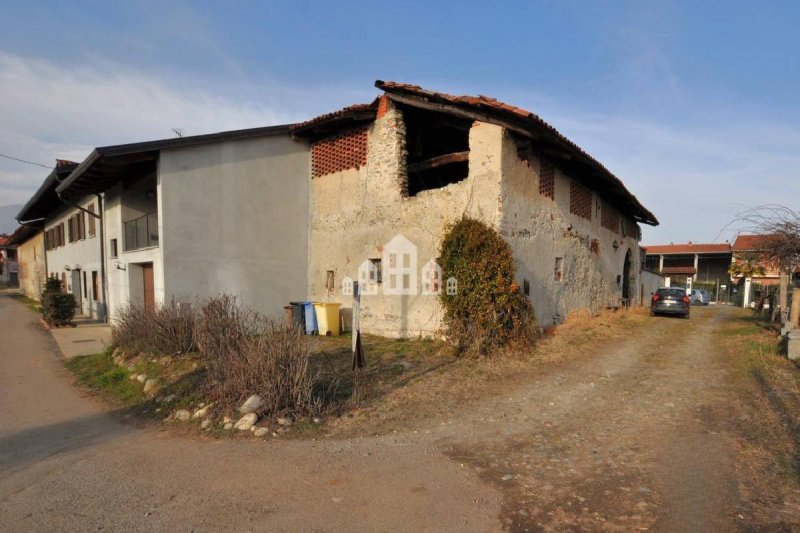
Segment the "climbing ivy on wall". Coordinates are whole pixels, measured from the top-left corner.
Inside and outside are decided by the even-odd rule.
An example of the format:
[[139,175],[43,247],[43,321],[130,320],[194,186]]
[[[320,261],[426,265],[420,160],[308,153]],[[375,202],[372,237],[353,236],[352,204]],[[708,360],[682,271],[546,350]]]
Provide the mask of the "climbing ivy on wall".
[[538,331],[531,303],[522,293],[515,279],[516,270],[510,246],[499,233],[482,222],[471,218],[464,218],[447,228],[440,250],[440,263],[445,278],[453,277],[458,281],[456,294],[441,293],[441,301],[444,308],[445,336],[456,348],[459,354],[486,355],[514,341],[529,343],[533,341]]

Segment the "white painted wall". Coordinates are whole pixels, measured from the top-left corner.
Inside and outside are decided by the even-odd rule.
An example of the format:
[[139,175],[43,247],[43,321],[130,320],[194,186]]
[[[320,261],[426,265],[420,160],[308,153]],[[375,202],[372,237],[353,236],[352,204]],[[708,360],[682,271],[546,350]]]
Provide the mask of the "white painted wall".
[[[78,314],[98,319],[104,319],[105,315],[104,295],[101,272],[101,266],[100,221],[96,219],[96,232],[94,237],[89,236],[89,226],[88,213],[86,217],[86,238],[72,243],[69,242],[68,219],[79,210],[74,207],[66,205],[53,212],[46,222],[45,229],[50,229],[64,222],[65,245],[46,252],[48,276],[55,276],[61,279],[62,273],[66,273],[67,291],[75,294],[80,292],[81,300],[81,308]],[[75,203],[86,209],[93,203],[95,211],[99,212],[99,204],[96,196],[88,196]],[[92,272],[97,272],[99,289],[95,299],[92,288]],[[75,269],[80,269],[80,286],[73,286],[71,271]],[[84,298],[83,285],[84,271],[87,285]]]
[[161,151],[159,166],[159,188],[161,232],[161,248],[163,252],[163,285],[165,295],[183,301],[225,293],[237,296],[241,302],[269,316],[280,317],[289,301],[305,299],[307,295],[309,151],[306,144],[294,141],[287,135],[231,141]]

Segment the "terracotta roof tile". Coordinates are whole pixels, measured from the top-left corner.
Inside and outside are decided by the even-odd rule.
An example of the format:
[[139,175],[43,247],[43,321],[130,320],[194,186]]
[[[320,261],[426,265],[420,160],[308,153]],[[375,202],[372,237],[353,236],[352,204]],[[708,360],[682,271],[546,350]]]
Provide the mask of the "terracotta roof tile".
[[656,217],[641,204],[636,197],[625,188],[623,182],[598,161],[536,114],[521,108],[501,102],[493,98],[482,96],[473,96],[455,95],[427,90],[419,86],[391,81],[378,80],[375,84],[377,88],[390,93],[404,93],[411,96],[435,102],[456,105],[466,105],[485,112],[490,112],[502,117],[511,118],[524,121],[528,127],[544,129],[560,143],[579,155],[593,167],[600,171],[606,178],[613,182],[634,207],[635,212],[642,222],[654,225],[658,224]]
[[371,103],[367,104],[356,104],[348,106],[336,111],[317,116],[304,122],[298,123],[291,126],[291,131],[300,131],[323,123],[330,122],[366,114],[373,114],[377,112],[378,98]]
[[722,253],[730,253],[731,249],[729,243],[717,244],[702,244],[689,243],[685,244],[653,245],[643,246],[647,254],[685,254]]
[[670,267],[665,267],[661,270],[661,274],[670,275],[679,275],[683,274],[688,275],[693,275],[698,271],[693,267],[689,267],[674,266]]
[[758,251],[764,248],[764,242],[776,236],[772,235],[739,235],[734,242],[732,247],[733,251]]

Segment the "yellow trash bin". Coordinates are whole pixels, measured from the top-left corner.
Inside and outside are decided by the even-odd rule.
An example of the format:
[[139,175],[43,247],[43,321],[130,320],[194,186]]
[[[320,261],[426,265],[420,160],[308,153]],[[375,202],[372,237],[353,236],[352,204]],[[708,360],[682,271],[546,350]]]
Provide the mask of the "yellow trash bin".
[[332,336],[336,336],[340,335],[340,326],[339,309],[342,304],[336,303],[323,303],[315,302],[314,304],[318,325],[320,335]]

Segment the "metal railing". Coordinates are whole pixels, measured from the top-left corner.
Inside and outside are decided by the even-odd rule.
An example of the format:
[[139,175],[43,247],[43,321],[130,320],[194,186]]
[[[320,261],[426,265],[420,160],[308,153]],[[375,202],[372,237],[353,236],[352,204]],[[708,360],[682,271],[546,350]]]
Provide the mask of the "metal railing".
[[157,246],[159,245],[158,218],[157,213],[154,212],[132,220],[124,222],[124,251],[128,251]]

